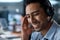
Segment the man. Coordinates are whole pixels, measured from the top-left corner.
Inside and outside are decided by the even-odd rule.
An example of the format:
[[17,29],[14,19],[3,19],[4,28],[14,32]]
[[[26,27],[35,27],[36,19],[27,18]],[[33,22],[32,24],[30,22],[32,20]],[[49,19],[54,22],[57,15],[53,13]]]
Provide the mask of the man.
[[[54,22],[52,18],[54,14],[53,9],[49,1],[50,0],[25,0],[24,2],[25,6],[25,10],[26,14],[23,21],[22,28],[22,40],[60,40],[60,36],[59,38],[60,32],[60,26],[59,28],[58,24],[56,24],[55,20]],[[30,36],[31,36],[31,37],[30,38]]]

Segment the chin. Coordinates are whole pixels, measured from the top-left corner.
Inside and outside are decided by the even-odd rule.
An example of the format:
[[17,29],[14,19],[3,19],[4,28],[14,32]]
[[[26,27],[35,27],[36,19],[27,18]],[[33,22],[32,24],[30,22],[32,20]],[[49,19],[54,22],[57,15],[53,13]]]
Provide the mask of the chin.
[[40,31],[41,30],[41,26],[37,24],[36,25],[32,25],[34,29],[34,31]]
[[35,29],[33,30],[39,32],[40,30],[40,28]]

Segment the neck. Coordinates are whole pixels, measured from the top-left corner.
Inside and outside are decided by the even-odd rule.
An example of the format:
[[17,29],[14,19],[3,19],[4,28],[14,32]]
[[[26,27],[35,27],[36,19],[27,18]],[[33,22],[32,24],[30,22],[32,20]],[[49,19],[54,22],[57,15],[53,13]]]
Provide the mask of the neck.
[[48,24],[47,22],[47,25],[44,29],[40,31],[43,36],[47,33],[51,26],[53,22],[51,20]]

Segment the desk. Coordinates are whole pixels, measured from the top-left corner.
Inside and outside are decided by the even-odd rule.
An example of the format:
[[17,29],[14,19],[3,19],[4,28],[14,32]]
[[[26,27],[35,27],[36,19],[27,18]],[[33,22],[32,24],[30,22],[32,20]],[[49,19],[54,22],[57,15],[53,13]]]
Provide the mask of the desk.
[[11,34],[17,35],[17,36],[21,37],[21,32],[12,32]]
[[5,34],[0,35],[1,38],[11,40],[21,40],[21,31],[20,33],[12,32],[7,31],[5,32],[3,33]]

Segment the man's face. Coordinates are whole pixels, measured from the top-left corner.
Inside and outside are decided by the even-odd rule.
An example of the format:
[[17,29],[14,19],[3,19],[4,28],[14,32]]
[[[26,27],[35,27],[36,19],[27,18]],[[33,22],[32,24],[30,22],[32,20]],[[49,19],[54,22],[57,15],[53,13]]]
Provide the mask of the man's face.
[[40,8],[40,4],[38,3],[30,3],[30,4],[26,6],[26,14],[28,21],[33,27],[36,31],[44,29],[44,28],[46,25],[48,21],[47,18],[48,17],[44,11],[44,10],[41,6]]

